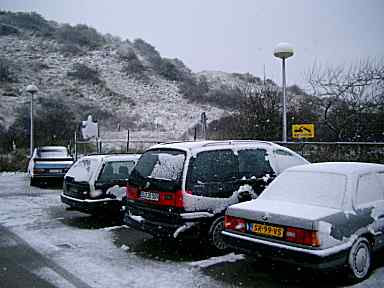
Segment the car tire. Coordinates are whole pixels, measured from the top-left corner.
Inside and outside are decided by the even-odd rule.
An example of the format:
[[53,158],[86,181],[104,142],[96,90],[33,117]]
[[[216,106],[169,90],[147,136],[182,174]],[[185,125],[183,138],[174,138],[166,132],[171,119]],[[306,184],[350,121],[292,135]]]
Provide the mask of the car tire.
[[30,179],[30,186],[38,186],[38,183],[37,179],[36,179],[32,177]]
[[369,241],[363,237],[359,237],[353,245],[349,252],[347,265],[349,271],[348,275],[349,279],[353,282],[359,282],[367,278],[369,275],[371,268],[372,261],[371,256],[371,247]]
[[224,215],[220,217],[216,218],[212,223],[209,229],[208,235],[208,239],[211,246],[215,248],[218,251],[224,251],[228,250],[228,246],[227,245],[224,241],[223,237],[221,233],[224,229]]

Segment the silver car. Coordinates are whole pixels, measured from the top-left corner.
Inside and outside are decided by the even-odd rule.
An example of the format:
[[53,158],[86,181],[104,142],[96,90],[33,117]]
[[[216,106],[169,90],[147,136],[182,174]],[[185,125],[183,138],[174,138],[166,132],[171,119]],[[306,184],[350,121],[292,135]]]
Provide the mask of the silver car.
[[274,259],[293,263],[314,268],[329,268],[344,264],[352,281],[359,281],[368,277],[371,267],[373,252],[384,246],[384,165],[363,163],[334,163],[321,163],[298,166],[288,169],[276,178],[257,199],[250,201],[230,206],[226,213],[223,235],[225,242],[235,250],[251,254],[255,254]]

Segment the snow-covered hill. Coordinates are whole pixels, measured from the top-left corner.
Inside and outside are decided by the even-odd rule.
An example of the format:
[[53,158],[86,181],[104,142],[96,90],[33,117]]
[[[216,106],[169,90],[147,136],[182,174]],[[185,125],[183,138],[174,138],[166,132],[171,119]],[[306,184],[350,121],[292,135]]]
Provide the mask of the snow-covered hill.
[[[90,103],[100,109],[111,113],[114,119],[100,119],[101,127],[105,127],[102,131],[111,130],[111,123],[119,122],[124,129],[134,128],[139,130],[148,137],[157,133],[159,128],[162,132],[167,132],[169,138],[176,139],[182,135],[186,130],[197,123],[202,112],[206,112],[211,121],[222,116],[225,111],[208,105],[203,105],[190,102],[180,94],[177,84],[173,81],[169,81],[153,73],[149,74],[149,79],[144,82],[129,76],[122,72],[122,64],[116,52],[116,48],[108,46],[87,52],[84,56],[66,57],[59,51],[59,45],[56,41],[30,35],[18,36],[10,35],[0,37],[0,56],[11,61],[16,82],[1,83],[0,92],[2,100],[0,106],[0,113],[4,127],[8,126],[13,122],[15,109],[23,105],[28,105],[29,95],[25,91],[25,87],[29,84],[36,84],[39,88],[38,97],[49,97],[61,95],[74,105],[81,103]],[[102,86],[82,82],[67,76],[73,67],[74,63],[82,63],[93,69],[97,70],[104,82]],[[133,128],[124,123],[126,119],[135,124]]]

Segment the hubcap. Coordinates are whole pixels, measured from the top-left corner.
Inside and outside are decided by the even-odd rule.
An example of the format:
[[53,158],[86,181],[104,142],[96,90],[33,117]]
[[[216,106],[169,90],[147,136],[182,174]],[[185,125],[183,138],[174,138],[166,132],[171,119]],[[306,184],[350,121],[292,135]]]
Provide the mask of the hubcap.
[[357,248],[354,254],[353,268],[357,277],[361,278],[365,276],[367,272],[368,272],[370,259],[368,247],[363,243],[361,243]]
[[219,221],[215,226],[213,231],[212,236],[213,243],[215,247],[221,250],[223,250],[227,248],[227,245],[224,243],[223,238],[221,232],[222,232],[224,227],[224,223],[223,221]]

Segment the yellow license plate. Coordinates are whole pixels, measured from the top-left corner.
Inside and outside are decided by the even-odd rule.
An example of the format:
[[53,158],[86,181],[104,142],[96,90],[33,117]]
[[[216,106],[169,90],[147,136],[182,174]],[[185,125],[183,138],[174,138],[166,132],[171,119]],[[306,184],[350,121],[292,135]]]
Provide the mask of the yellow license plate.
[[284,228],[267,225],[254,223],[255,224],[250,224],[249,230],[256,234],[270,236],[282,238],[283,236]]

